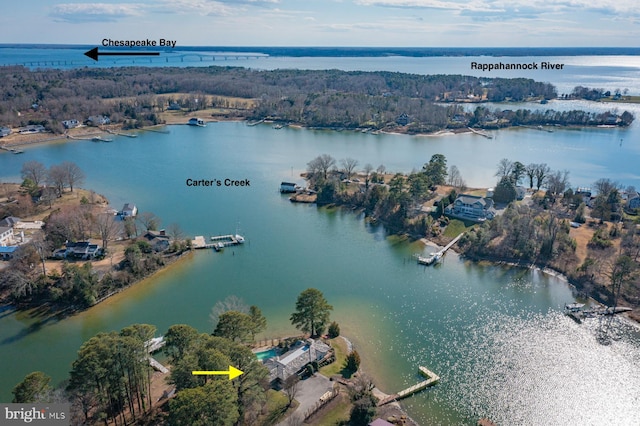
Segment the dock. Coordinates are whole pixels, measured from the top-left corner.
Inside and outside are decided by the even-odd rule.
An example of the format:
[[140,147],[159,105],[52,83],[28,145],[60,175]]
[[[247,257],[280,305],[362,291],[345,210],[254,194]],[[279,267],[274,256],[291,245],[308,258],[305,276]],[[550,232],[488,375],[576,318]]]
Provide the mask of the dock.
[[476,130],[470,127],[468,127],[468,131],[469,130],[473,133],[484,137],[488,139],[493,139],[493,136],[487,132]]
[[163,373],[169,373],[169,370],[154,358],[151,355],[152,353],[157,351],[164,347],[166,343],[163,336],[151,339],[145,342],[145,346],[148,353],[147,359],[149,363],[152,368]]
[[1,149],[14,153],[12,154],[20,154],[24,152],[24,151],[13,148],[6,147],[4,146],[0,146],[0,150]]
[[132,138],[136,138],[138,136],[135,134],[125,133],[121,133],[113,130],[107,129],[105,130],[110,134]]
[[210,244],[205,240],[204,236],[196,236],[192,241],[192,245],[194,249],[208,249],[212,248],[218,251],[226,247],[238,245],[245,243],[245,238],[238,234],[229,234],[227,235],[222,235],[214,236],[210,237]]
[[440,261],[446,252],[448,250],[464,235],[464,231],[456,237],[450,242],[441,250],[435,253],[433,253],[429,256],[417,256],[417,260],[418,264],[426,265],[428,266],[437,262]]
[[427,379],[418,383],[395,394],[391,395],[383,399],[378,402],[378,407],[394,401],[405,398],[423,390],[438,383],[440,379],[439,376],[425,367],[419,365],[419,369],[422,375]]

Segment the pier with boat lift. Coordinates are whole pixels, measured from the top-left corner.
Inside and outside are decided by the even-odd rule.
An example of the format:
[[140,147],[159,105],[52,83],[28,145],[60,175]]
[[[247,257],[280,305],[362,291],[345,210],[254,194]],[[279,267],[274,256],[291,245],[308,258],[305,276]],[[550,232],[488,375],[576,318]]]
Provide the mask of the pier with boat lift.
[[159,371],[163,373],[169,373],[169,370],[154,358],[150,355],[155,352],[156,352],[166,345],[166,341],[164,340],[164,336],[159,336],[161,337],[153,338],[145,343],[145,346],[148,353],[147,359],[151,367],[155,370]]
[[439,382],[439,376],[425,367],[419,365],[419,369],[422,375],[427,379],[418,383],[395,394],[389,396],[383,399],[378,402],[378,407],[394,401],[405,398],[423,390],[429,387],[434,385]]
[[464,235],[464,231],[456,237],[450,242],[441,250],[435,253],[433,253],[429,256],[417,256],[417,260],[418,264],[427,265],[427,266],[431,265],[440,261],[448,249],[449,249]]
[[194,249],[208,249],[212,248],[217,251],[219,251],[226,247],[238,245],[245,243],[245,239],[242,235],[236,234],[230,234],[226,235],[221,235],[209,237],[211,242],[207,242],[203,236],[196,236],[192,241],[192,245]]

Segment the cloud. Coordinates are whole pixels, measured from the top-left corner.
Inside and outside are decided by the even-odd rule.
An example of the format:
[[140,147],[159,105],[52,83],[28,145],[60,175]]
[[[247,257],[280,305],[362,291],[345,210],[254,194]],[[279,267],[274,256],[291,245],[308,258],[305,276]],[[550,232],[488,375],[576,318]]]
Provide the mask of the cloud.
[[587,11],[605,15],[638,15],[636,0],[602,0],[595,2],[591,0],[473,0],[469,1],[463,0],[353,0],[357,5],[397,8],[428,9],[436,9],[452,11],[462,15],[473,16],[475,13],[480,20],[486,19],[491,16],[537,17],[542,13],[581,12]]
[[61,21],[74,23],[91,22],[113,22],[124,18],[138,16],[143,14],[144,5],[138,4],[76,3],[54,5],[50,15],[55,19]]

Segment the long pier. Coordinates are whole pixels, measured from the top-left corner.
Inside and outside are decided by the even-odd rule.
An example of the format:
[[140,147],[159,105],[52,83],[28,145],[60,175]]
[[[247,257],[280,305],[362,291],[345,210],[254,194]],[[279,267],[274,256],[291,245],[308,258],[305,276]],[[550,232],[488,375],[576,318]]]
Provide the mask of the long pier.
[[425,265],[430,265],[438,261],[443,257],[447,250],[448,250],[464,235],[464,231],[456,237],[450,242],[441,250],[426,257],[421,256],[417,256],[417,263]]
[[378,402],[378,407],[394,401],[405,398],[416,393],[436,384],[440,380],[439,376],[425,367],[419,365],[419,369],[422,375],[426,376],[426,380],[418,383],[395,394],[389,396],[383,399]]
[[490,134],[484,131],[481,131],[468,127],[468,131],[469,130],[473,133],[484,137],[488,139],[493,139],[493,136]]

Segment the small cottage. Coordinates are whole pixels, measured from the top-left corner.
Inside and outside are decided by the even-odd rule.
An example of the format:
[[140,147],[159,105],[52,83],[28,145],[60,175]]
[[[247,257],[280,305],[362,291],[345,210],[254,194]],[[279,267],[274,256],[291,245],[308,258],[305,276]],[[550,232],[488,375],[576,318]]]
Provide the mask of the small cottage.
[[119,214],[123,219],[129,217],[133,217],[137,216],[138,209],[137,208],[135,204],[129,203],[125,203],[127,204],[124,204],[123,208],[119,213]]

